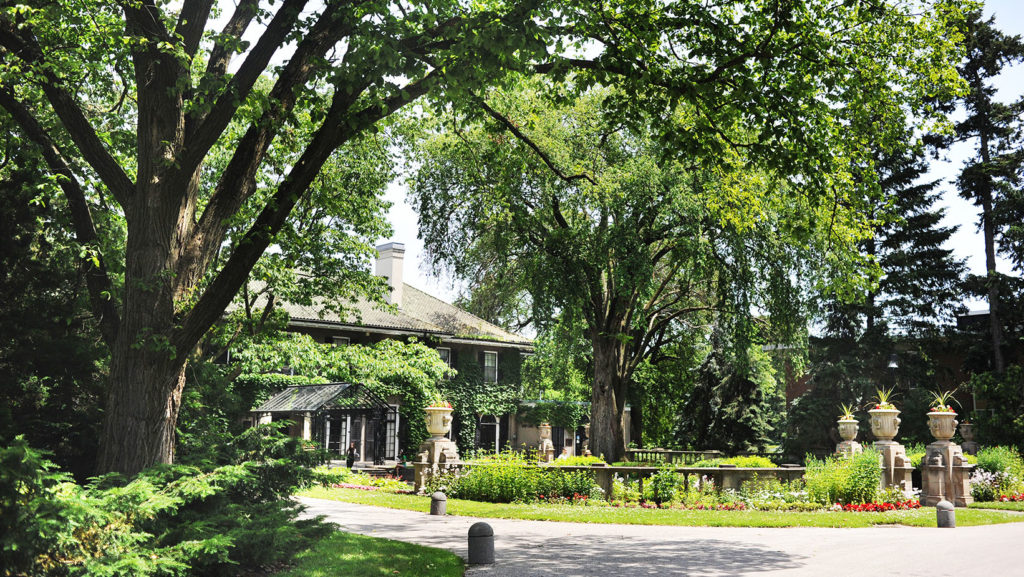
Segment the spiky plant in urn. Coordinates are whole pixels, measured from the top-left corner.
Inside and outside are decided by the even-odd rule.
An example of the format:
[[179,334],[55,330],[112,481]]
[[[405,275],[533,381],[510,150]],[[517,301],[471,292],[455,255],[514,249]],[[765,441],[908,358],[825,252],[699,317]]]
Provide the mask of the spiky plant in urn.
[[900,412],[892,402],[893,396],[893,389],[883,387],[876,390],[876,401],[873,406],[868,412],[870,416],[871,433],[880,441],[892,441],[897,434],[901,421],[898,416]]
[[859,423],[853,413],[853,409],[844,403],[841,407],[841,413],[837,422],[838,431],[841,438],[845,441],[851,441],[855,440],[859,431]]
[[836,449],[836,454],[849,456],[862,451],[861,445],[855,440],[859,430],[859,423],[853,413],[853,409],[849,406],[845,404],[841,406],[841,413],[838,419],[837,427],[840,435],[843,441],[837,444]]
[[937,391],[933,392],[933,400],[928,415],[930,432],[938,441],[950,441],[956,432],[957,424],[956,418],[957,414],[950,404],[952,402],[956,402],[954,396],[955,390],[951,391]]

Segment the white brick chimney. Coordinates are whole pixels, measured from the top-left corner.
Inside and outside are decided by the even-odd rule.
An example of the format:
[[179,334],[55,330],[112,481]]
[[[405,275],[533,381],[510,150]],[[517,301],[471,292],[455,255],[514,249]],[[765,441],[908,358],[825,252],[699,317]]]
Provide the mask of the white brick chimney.
[[387,302],[401,308],[403,293],[403,265],[405,248],[403,243],[392,242],[377,246],[378,256],[376,263],[375,274],[386,278],[391,289],[387,297]]

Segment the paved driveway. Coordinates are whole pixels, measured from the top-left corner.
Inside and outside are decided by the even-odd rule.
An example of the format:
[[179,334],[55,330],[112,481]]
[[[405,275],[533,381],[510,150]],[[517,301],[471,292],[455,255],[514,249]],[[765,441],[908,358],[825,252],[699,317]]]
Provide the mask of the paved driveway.
[[[471,566],[466,575],[483,577],[516,576],[593,576],[608,577],[654,575],[734,576],[743,575],[900,576],[943,576],[1024,577],[1024,523],[948,529],[895,527],[856,529],[785,528],[781,529],[642,526],[485,519],[495,529],[495,566]],[[308,515],[324,515],[346,531],[449,549],[466,559],[468,527],[481,519],[451,516],[433,517],[422,513],[304,498]]]

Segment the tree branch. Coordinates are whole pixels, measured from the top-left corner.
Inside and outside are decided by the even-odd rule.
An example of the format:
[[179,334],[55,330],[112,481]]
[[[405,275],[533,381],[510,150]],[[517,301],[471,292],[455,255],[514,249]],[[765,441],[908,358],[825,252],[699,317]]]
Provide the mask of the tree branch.
[[65,89],[60,87],[50,68],[42,65],[46,63],[42,51],[32,38],[20,32],[14,24],[5,18],[0,18],[0,44],[12,54],[39,72],[44,80],[41,84],[44,94],[85,161],[94,169],[99,177],[122,206],[126,206],[135,191],[135,185],[119,164],[108,151],[79,106]]
[[[293,108],[299,95],[294,87],[304,85],[316,69],[311,62],[323,54],[338,38],[349,30],[348,24],[343,24],[326,13],[302,41],[271,89],[269,101],[275,103],[265,109],[261,118],[250,126],[238,144],[193,232],[186,241],[187,245],[178,264],[178,270],[175,280],[175,294],[180,293],[184,287],[192,286],[209,264],[213,247],[219,246],[228,228],[230,219],[255,190],[255,176],[280,124]],[[211,115],[199,130],[212,129],[215,118]],[[350,87],[353,94],[360,94],[365,88],[365,84]],[[187,154],[194,156],[197,152],[192,143]],[[232,112],[225,108],[223,113],[229,122]]]
[[[307,0],[285,0],[251,51],[232,78],[229,84],[206,114],[188,119],[190,123],[197,122],[194,132],[185,145],[184,154],[180,160],[181,172],[190,175],[203,160],[231,121],[237,108],[245,102],[256,82],[294,27]],[[340,9],[339,4],[332,4],[322,14],[289,63],[296,62],[308,67],[309,47],[319,47],[325,40],[324,35],[334,29],[333,22]],[[303,43],[308,49],[300,51]],[[201,106],[197,110],[206,110]]]
[[591,176],[585,173],[573,175],[567,175],[557,167],[547,154],[542,151],[538,145],[517,127],[506,117],[502,115],[489,106],[482,98],[478,97],[476,99],[479,105],[487,114],[500,123],[508,130],[535,152],[548,167],[560,178],[566,182],[570,183],[580,179],[584,179],[596,186],[598,182]]
[[372,125],[425,94],[436,80],[436,70],[406,86],[401,91],[379,103],[351,115],[350,108],[361,93],[349,94],[342,90],[336,90],[328,113],[308,146],[282,182],[271,200],[267,203],[224,266],[183,320],[171,341],[180,354],[185,354],[194,347],[206,331],[220,316],[248,277],[251,270],[274,237],[280,230],[294,206],[299,202],[322,167],[334,150]]
[[185,53],[190,57],[194,57],[199,46],[214,0],[184,0],[174,32],[182,37]]
[[38,146],[48,166],[58,177],[59,184],[68,202],[77,241],[84,247],[91,247],[92,255],[84,258],[87,284],[91,308],[98,321],[101,334],[106,344],[112,349],[117,338],[120,319],[114,300],[114,289],[105,265],[105,260],[98,250],[98,237],[85,194],[70,167],[50,137],[26,107],[5,87],[0,87],[0,106],[8,112],[30,140]]
[[[226,72],[231,60],[236,52],[234,43],[239,41],[250,23],[257,13],[259,5],[259,0],[240,0],[235,10],[223,28],[218,39],[215,43],[210,55],[204,77],[221,77]],[[231,45],[226,41],[231,38]]]

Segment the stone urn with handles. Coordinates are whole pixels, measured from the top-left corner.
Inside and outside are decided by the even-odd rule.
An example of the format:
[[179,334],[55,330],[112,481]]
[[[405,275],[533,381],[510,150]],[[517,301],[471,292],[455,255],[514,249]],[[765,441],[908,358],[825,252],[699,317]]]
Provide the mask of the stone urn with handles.
[[427,430],[433,440],[442,440],[451,429],[453,408],[448,407],[425,407],[426,417],[425,421]]
[[845,441],[854,441],[856,438],[859,431],[859,422],[855,419],[838,419],[837,426],[840,437]]
[[869,410],[871,431],[877,440],[882,441],[892,441],[898,432],[901,421],[899,417],[900,411],[897,409],[880,408]]
[[939,441],[949,441],[956,433],[958,421],[956,419],[957,414],[955,412],[941,411],[930,411],[928,414],[928,424],[931,434]]

